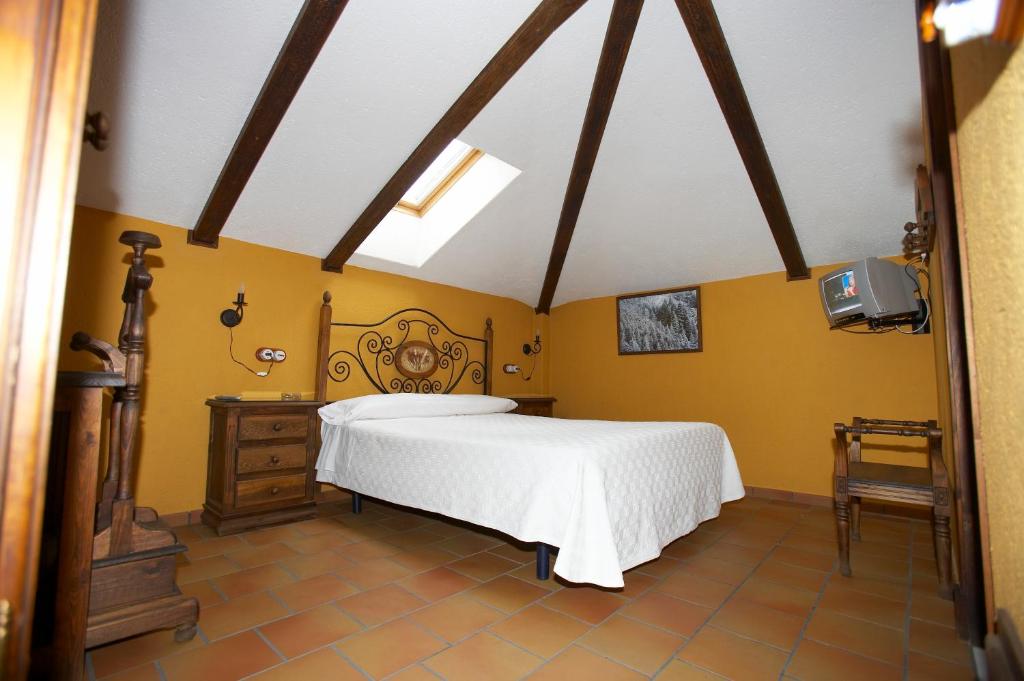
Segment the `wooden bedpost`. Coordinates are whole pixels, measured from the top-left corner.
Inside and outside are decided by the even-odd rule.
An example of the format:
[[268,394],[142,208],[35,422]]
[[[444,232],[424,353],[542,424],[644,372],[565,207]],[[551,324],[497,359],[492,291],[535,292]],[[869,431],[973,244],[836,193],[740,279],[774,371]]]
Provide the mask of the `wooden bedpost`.
[[484,386],[484,394],[491,395],[493,390],[492,380],[493,360],[493,328],[492,319],[488,317],[486,321],[484,336],[486,343]]
[[326,392],[328,373],[327,363],[330,349],[330,336],[332,313],[331,301],[332,297],[330,291],[324,291],[323,296],[323,302],[320,309],[315,379],[315,401],[326,401]]

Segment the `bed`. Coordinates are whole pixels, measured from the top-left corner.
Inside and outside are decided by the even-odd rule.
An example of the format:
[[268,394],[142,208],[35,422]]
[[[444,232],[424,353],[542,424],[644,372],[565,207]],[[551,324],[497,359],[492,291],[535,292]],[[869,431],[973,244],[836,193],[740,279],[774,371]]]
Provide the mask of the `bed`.
[[[330,404],[323,409],[322,442],[317,463],[317,480],[352,491],[355,511],[364,495],[492,528],[521,541],[538,544],[538,577],[546,578],[548,547],[558,547],[554,572],[567,581],[622,588],[623,571],[657,557],[664,546],[718,514],[722,503],[743,497],[744,489],[729,441],[721,427],[709,423],[623,422],[556,419],[507,413],[515,404],[489,394],[493,328],[489,319],[482,338],[458,334],[430,312],[416,308],[400,311],[375,324],[332,322],[329,296],[325,295],[319,336],[317,390],[325,398],[327,380],[345,382],[359,376],[378,394]],[[434,371],[422,377],[401,369],[402,349],[421,343],[434,346]],[[339,350],[330,351],[333,329],[357,332]],[[484,396],[454,395],[462,383],[479,387]]]

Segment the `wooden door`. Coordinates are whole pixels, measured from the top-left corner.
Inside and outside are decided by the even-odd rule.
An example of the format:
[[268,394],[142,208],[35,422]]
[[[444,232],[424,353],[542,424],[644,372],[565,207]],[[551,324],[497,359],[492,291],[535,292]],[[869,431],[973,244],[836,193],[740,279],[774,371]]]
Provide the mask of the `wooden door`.
[[0,254],[0,680],[24,679],[27,669],[53,396],[71,227],[98,0],[3,0],[0,4]]

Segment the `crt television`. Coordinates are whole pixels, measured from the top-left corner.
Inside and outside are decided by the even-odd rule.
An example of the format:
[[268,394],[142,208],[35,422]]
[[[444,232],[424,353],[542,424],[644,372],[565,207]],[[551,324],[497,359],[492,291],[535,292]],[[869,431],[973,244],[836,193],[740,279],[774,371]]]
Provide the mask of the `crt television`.
[[819,278],[819,288],[823,307],[832,328],[866,321],[904,317],[915,314],[920,310],[916,294],[919,289],[917,273],[891,261],[871,257],[846,265]]

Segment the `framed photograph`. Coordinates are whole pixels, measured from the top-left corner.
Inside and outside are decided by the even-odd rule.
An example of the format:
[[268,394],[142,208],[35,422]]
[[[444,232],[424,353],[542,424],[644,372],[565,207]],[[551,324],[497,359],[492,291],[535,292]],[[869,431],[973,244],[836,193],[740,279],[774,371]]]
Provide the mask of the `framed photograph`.
[[702,352],[702,339],[700,309],[700,286],[693,286],[678,289],[627,295],[617,297],[618,351],[620,355],[655,353]]

